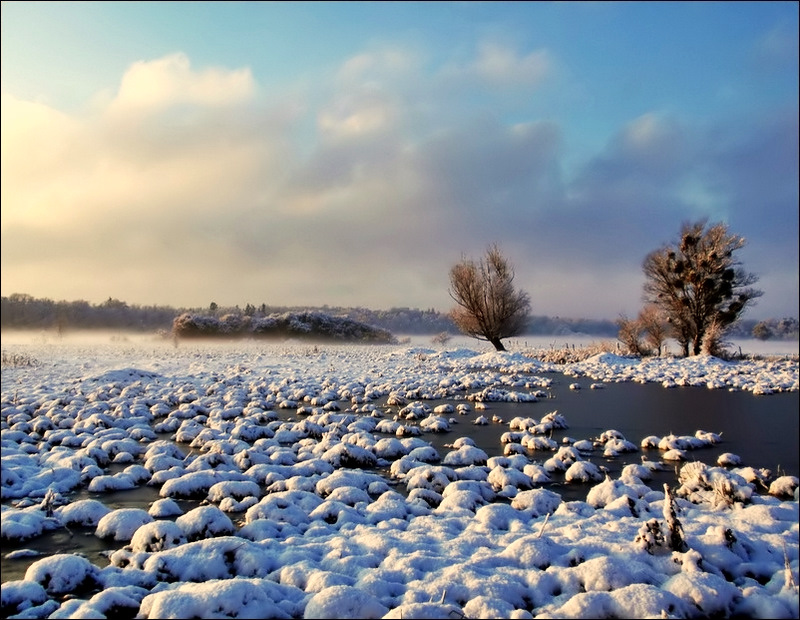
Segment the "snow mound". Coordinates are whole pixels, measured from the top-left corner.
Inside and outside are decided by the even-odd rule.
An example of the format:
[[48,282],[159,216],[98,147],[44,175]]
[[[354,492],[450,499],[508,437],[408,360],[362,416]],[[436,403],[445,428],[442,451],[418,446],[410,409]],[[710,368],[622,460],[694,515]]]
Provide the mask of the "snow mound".
[[169,619],[192,618],[292,618],[293,605],[285,603],[290,595],[276,601],[273,597],[282,593],[285,588],[275,587],[273,592],[263,580],[249,579],[229,579],[227,580],[214,580],[204,583],[189,583],[148,595],[142,601],[139,617]]
[[317,593],[311,598],[306,606],[304,617],[309,618],[371,619],[383,618],[390,611],[378,599],[361,589],[345,585],[337,585],[328,587]]
[[98,383],[105,384],[110,383],[114,384],[119,383],[130,383],[147,379],[151,380],[162,376],[157,373],[141,369],[133,368],[124,368],[122,369],[110,370],[99,375],[84,377],[78,381],[85,383]]

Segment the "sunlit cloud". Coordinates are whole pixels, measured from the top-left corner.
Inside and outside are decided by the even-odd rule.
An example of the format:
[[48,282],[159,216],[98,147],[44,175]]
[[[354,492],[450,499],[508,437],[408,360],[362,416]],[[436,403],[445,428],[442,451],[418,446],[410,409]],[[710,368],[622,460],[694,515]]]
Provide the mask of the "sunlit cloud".
[[[221,209],[228,201],[242,202],[242,194],[258,189],[253,182],[267,171],[279,175],[287,149],[285,113],[238,105],[253,97],[254,84],[247,70],[235,70],[226,75],[215,69],[192,72],[186,57],[180,53],[151,63],[136,63],[123,77],[119,97],[98,113],[70,116],[42,105],[18,101],[9,96],[3,96],[3,225],[20,220],[40,226],[96,226],[98,218],[114,217],[122,221],[174,212],[197,214]],[[161,110],[176,103],[184,107],[180,116],[162,116]]]
[[319,127],[324,134],[336,138],[360,135],[388,129],[399,115],[398,111],[392,101],[381,91],[369,89],[351,96],[342,96],[320,112],[318,119]]
[[113,113],[120,110],[165,108],[176,105],[189,104],[215,107],[241,103],[250,99],[254,96],[255,84],[249,68],[230,70],[218,68],[207,68],[200,71],[193,71],[188,57],[182,53],[176,53],[159,59],[134,63],[123,76],[118,93],[109,111]]
[[69,210],[64,207],[74,198],[84,195],[84,189],[75,184],[81,168],[80,162],[92,148],[84,139],[86,132],[81,122],[43,104],[18,100],[11,95],[3,94],[2,99],[2,221],[3,229],[16,222],[24,221],[47,225],[57,224],[69,218]]
[[[116,93],[88,111],[69,113],[3,95],[2,267],[4,290],[61,298],[160,300],[177,306],[249,303],[434,307],[449,309],[448,268],[464,254],[479,256],[492,241],[500,243],[516,263],[519,283],[531,292],[534,312],[569,316],[635,314],[640,292],[642,258],[654,247],[670,240],[683,220],[709,210],[736,223],[753,192],[744,180],[749,178],[776,214],[786,207],[785,184],[758,183],[755,170],[789,169],[792,151],[790,117],[745,127],[721,120],[717,127],[700,126],[654,108],[629,119],[576,172],[564,176],[565,126],[554,119],[524,114],[510,123],[489,107],[454,113],[459,96],[488,92],[500,100],[506,92],[547,87],[556,65],[549,50],[520,53],[504,45],[484,43],[468,61],[422,68],[421,55],[389,45],[345,58],[329,80],[301,87],[285,97],[264,91],[247,68],[193,67],[185,53],[132,64],[122,75]],[[768,238],[780,224],[759,227]]]

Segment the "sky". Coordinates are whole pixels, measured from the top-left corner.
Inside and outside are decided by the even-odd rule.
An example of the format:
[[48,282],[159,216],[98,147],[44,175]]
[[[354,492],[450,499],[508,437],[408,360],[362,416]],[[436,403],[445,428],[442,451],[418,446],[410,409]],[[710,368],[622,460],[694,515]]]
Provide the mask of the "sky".
[[797,2],[2,2],[2,293],[99,303],[111,297],[133,304],[194,307],[246,305],[450,308],[449,269],[463,258],[478,259],[496,242],[515,269],[517,286],[530,294],[533,315],[610,319],[637,315],[642,303],[642,262],[648,253],[676,240],[682,223],[708,218],[748,241],[737,257],[764,293],[746,318],[798,317],[798,6]]

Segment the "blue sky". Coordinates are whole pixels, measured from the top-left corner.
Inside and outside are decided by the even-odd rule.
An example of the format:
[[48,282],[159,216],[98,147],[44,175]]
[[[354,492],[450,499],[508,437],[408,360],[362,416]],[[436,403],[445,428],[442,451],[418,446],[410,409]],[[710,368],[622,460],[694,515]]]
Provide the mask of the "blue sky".
[[477,258],[496,241],[516,267],[517,283],[531,295],[534,314],[598,318],[636,315],[641,304],[642,261],[647,253],[675,239],[683,220],[723,221],[749,241],[739,256],[745,268],[758,274],[763,295],[748,317],[798,316],[798,4],[793,2],[352,2],[2,2],[2,295],[20,292],[40,297],[97,302],[113,297],[137,304],[166,304],[180,307],[253,304],[449,308],[448,271],[462,256]]

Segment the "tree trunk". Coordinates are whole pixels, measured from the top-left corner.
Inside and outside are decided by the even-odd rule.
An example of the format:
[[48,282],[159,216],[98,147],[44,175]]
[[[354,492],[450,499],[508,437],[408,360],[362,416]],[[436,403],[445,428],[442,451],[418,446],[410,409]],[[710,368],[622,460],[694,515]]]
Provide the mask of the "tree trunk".
[[496,351],[506,351],[506,349],[499,338],[497,337],[493,337],[489,339],[489,342],[495,347]]
[[698,333],[693,340],[693,355],[699,355],[702,350],[702,346],[703,334]]

